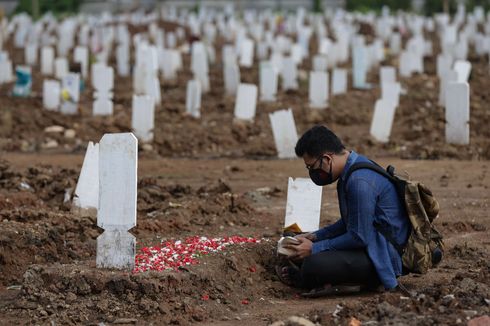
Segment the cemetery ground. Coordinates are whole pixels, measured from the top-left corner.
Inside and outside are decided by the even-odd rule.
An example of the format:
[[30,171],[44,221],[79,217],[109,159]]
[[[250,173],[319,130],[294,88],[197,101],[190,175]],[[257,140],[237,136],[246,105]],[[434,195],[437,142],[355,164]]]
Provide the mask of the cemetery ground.
[[[353,317],[363,321],[396,322],[408,324],[454,324],[472,317],[489,313],[490,284],[489,199],[489,165],[487,161],[449,160],[402,160],[394,158],[383,158],[378,161],[383,165],[392,164],[432,187],[441,204],[441,215],[436,224],[446,237],[445,257],[440,266],[421,277],[412,275],[403,277],[402,282],[415,296],[409,297],[401,293],[373,293],[306,300],[299,296],[300,291],[283,286],[273,273],[275,242],[278,238],[283,224],[288,176],[307,176],[301,160],[197,159],[163,159],[141,158],[139,164],[138,195],[138,222],[132,233],[138,238],[138,249],[159,244],[162,239],[182,240],[194,235],[211,237],[238,235],[262,239],[260,243],[232,246],[223,252],[203,256],[197,265],[187,266],[176,271],[151,272],[134,274],[95,269],[95,239],[102,231],[96,227],[96,218],[75,214],[63,202],[66,189],[75,186],[83,155],[6,153],[0,166],[1,202],[1,289],[0,293],[1,324],[34,323],[49,323],[52,319],[61,324],[77,323],[171,323],[184,324],[198,322],[205,324],[266,324],[296,315],[327,325],[334,323],[347,324]],[[323,195],[321,225],[334,221],[339,216],[334,186],[327,186]]]

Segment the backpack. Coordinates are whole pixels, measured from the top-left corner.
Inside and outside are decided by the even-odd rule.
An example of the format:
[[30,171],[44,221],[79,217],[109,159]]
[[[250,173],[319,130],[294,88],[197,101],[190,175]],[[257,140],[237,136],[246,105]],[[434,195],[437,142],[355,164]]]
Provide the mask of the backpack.
[[371,160],[372,163],[354,163],[347,172],[344,181],[346,184],[350,175],[355,171],[359,169],[369,169],[376,172],[385,177],[393,183],[396,189],[399,198],[405,205],[406,212],[412,227],[406,244],[398,244],[390,234],[377,223],[373,222],[375,229],[387,239],[391,243],[401,256],[404,272],[413,273],[424,274],[431,268],[435,267],[442,259],[444,245],[442,236],[437,230],[433,224],[434,219],[438,216],[439,210],[439,204],[428,187],[421,183],[396,174],[393,166],[388,166],[386,170]]

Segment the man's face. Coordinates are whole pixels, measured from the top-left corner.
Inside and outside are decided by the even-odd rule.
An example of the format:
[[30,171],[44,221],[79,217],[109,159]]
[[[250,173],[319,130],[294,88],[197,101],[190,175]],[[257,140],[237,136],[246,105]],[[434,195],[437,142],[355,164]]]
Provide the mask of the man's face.
[[333,161],[331,156],[328,156],[332,154],[325,153],[315,158],[308,155],[304,155],[303,158],[311,180],[318,186],[324,186],[330,184],[334,182],[334,177],[332,171],[332,167]]

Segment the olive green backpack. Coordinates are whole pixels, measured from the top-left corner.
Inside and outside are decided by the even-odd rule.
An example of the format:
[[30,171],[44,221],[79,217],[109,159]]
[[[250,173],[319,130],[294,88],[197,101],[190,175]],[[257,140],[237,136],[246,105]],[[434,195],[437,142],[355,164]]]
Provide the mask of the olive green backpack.
[[434,219],[439,215],[439,204],[428,187],[421,183],[396,174],[393,166],[388,166],[386,170],[374,162],[370,163],[356,163],[351,166],[344,179],[345,184],[349,177],[355,170],[362,169],[367,169],[375,171],[390,180],[394,185],[400,199],[405,205],[408,218],[412,227],[406,244],[398,244],[392,236],[384,230],[375,222],[374,227],[389,241],[400,254],[402,258],[403,267],[406,272],[424,274],[431,268],[436,266],[442,259],[444,245],[442,235],[438,232],[433,224]]

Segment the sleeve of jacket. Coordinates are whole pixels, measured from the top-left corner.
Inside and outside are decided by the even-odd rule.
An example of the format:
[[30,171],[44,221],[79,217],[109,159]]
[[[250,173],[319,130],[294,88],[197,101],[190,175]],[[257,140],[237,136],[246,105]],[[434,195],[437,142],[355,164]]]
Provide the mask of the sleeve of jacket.
[[341,217],[338,221],[315,232],[314,233],[316,236],[316,241],[320,241],[326,239],[335,237],[340,235],[346,232],[346,227],[344,222]]
[[347,189],[347,219],[346,232],[338,236],[328,239],[323,239],[314,243],[312,249],[312,254],[327,250],[345,250],[361,248],[365,247],[368,236],[368,232],[371,232],[373,219],[375,212],[377,194],[376,190],[367,180],[360,178],[355,178],[353,174],[348,182]]

